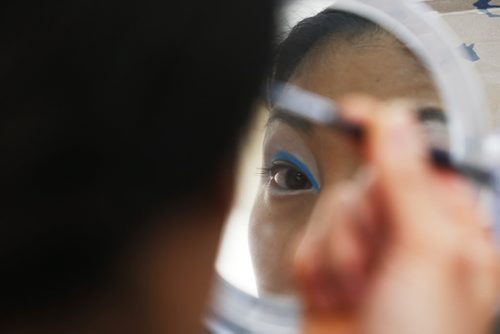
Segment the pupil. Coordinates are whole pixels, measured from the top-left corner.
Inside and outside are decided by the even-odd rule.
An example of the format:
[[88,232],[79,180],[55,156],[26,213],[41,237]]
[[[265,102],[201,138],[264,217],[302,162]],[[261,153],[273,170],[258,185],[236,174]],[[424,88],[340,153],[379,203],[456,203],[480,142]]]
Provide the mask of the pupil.
[[293,189],[302,189],[306,187],[308,183],[308,179],[307,178],[304,174],[299,171],[294,170],[290,170],[289,172],[288,170],[286,177],[286,181],[288,188]]

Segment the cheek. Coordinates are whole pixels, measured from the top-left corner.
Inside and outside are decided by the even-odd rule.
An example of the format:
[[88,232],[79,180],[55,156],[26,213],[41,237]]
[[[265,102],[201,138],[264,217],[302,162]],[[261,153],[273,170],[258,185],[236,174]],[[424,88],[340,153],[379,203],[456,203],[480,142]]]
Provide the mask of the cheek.
[[261,191],[255,203],[249,224],[250,249],[258,286],[259,292],[287,293],[293,290],[293,285],[291,277],[291,260],[308,221],[316,199],[314,195],[285,196],[281,197],[268,197]]

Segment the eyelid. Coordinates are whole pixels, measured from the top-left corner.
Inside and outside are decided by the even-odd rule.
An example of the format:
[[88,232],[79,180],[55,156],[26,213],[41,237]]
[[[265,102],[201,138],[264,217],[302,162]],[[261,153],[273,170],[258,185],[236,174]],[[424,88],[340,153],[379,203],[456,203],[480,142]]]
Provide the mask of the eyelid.
[[272,160],[273,162],[279,160],[286,161],[294,165],[302,171],[310,181],[313,188],[316,192],[320,192],[320,186],[316,179],[310,170],[307,165],[291,154],[283,150],[279,150],[273,155]]

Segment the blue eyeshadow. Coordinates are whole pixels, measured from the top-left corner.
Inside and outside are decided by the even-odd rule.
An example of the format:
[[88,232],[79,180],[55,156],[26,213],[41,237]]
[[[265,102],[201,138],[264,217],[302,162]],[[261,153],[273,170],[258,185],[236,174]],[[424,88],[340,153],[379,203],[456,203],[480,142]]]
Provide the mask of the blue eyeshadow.
[[297,167],[310,181],[313,189],[320,193],[320,188],[319,184],[314,176],[306,164],[305,164],[293,155],[283,150],[279,150],[273,155],[272,160],[273,162],[279,160],[285,161],[290,163]]

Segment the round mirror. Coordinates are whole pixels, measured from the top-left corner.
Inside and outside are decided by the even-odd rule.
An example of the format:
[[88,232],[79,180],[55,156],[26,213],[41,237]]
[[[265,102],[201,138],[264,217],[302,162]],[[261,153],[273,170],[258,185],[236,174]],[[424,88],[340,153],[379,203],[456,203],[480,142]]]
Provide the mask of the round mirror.
[[[214,333],[235,332],[239,333],[254,332],[285,333],[298,331],[300,319],[300,310],[291,270],[292,258],[310,220],[310,216],[323,191],[355,176],[364,164],[356,148],[355,138],[345,129],[326,127],[318,123],[318,110],[330,104],[333,112],[335,102],[351,94],[361,94],[389,102],[402,100],[413,108],[432,146],[450,152],[454,161],[464,162],[481,160],[483,139],[488,129],[488,107],[483,98],[481,86],[470,66],[477,61],[476,46],[469,41],[461,42],[450,33],[448,27],[436,12],[425,5],[411,1],[389,0],[312,1],[292,2],[285,5],[281,20],[285,34],[278,44],[270,73],[252,125],[241,147],[240,171],[237,197],[227,223],[217,263],[218,283],[214,291],[213,303],[207,322],[209,329]],[[446,22],[457,20],[461,12],[445,1],[429,1],[430,5],[444,13]],[[483,19],[497,17],[495,6],[477,4],[475,9]],[[292,87],[285,102],[273,98],[277,85]],[[498,108],[498,100],[490,106]]]

